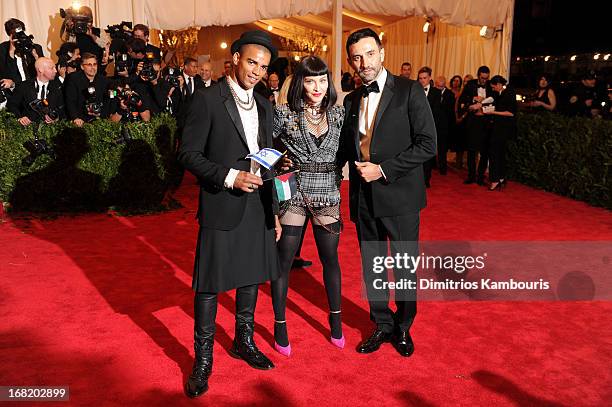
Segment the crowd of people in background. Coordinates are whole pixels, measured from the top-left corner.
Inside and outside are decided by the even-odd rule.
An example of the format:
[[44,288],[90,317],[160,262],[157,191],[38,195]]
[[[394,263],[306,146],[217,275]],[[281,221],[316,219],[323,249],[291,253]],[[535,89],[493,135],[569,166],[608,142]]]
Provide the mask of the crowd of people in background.
[[[183,126],[192,95],[199,89],[208,87],[231,73],[231,61],[224,61],[224,71],[216,77],[210,62],[199,63],[196,58],[187,56],[180,67],[164,66],[161,50],[149,43],[149,28],[137,23],[130,32],[122,26],[113,26],[115,32],[108,30],[110,37],[93,25],[91,18],[85,26],[78,29],[74,20],[66,19],[65,41],[56,53],[56,62],[45,56],[41,45],[27,40],[25,23],[13,18],[3,24],[9,40],[0,44],[0,108],[12,112],[23,126],[41,122],[50,123],[62,119],[70,120],[79,127],[100,117],[118,122],[147,121],[154,115],[165,112],[177,117],[179,128]],[[489,169],[489,190],[501,190],[505,184],[505,145],[516,129],[515,116],[519,109],[534,112],[561,112],[569,115],[608,119],[612,118],[612,93],[603,94],[597,92],[595,72],[588,71],[561,102],[550,75],[540,75],[535,91],[520,96],[500,75],[492,77],[488,66],[479,67],[475,78],[470,74],[453,76],[449,82],[443,75],[436,75],[428,66],[420,67],[414,78],[412,64],[405,61],[400,68],[400,76],[418,81],[423,88],[435,119],[438,141],[438,155],[424,164],[424,183],[430,188],[432,171],[436,168],[442,176],[448,174],[447,151],[455,151],[455,166],[460,169],[467,165],[465,184],[485,185],[485,172]],[[286,59],[281,58],[265,75],[254,89],[276,105],[286,100],[291,68]],[[346,94],[363,86],[358,73],[343,72],[338,104]],[[82,7],[85,18],[92,16],[87,7]]]

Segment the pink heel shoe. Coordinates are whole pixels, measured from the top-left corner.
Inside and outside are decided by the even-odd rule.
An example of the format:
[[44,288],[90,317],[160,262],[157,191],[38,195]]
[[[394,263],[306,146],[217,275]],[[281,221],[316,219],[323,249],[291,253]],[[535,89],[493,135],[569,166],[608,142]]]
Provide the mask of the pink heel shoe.
[[345,346],[345,339],[344,335],[339,339],[338,339],[331,337],[330,338],[332,344],[341,349],[343,349]]
[[275,350],[285,357],[289,357],[291,353],[291,346],[289,343],[287,346],[283,346],[279,345],[275,340],[274,346]]
[[[282,346],[278,344],[275,339],[274,346],[275,350],[285,357],[289,357],[291,353],[291,346],[289,342],[287,346]],[[276,332],[277,324],[281,325],[286,323],[286,321],[275,321],[275,335],[276,337]]]

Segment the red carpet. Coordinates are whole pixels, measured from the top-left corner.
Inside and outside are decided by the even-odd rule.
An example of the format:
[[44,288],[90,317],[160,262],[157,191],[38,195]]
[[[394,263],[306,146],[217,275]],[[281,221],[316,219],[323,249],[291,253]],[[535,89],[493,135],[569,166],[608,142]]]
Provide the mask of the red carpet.
[[[196,234],[195,214],[197,191],[190,177],[177,194],[185,209],[159,215],[122,218],[104,214],[67,217],[50,220],[6,219],[0,226],[0,338],[0,385],[70,385],[70,404],[91,406],[266,405],[405,405],[428,406],[463,405],[499,405],[590,406],[609,405],[612,394],[612,335],[610,302],[421,302],[412,333],[417,349],[411,359],[400,358],[389,344],[373,355],[358,355],[353,348],[371,328],[366,301],[362,299],[358,248],[353,225],[348,222],[342,238],[340,256],[343,269],[343,309],[347,349],[336,350],[328,341],[326,304],[319,261],[305,271],[292,272],[287,319],[294,353],[288,360],[272,350],[273,317],[268,286],[262,287],[258,304],[256,341],[277,366],[273,371],[259,372],[227,354],[233,335],[233,293],[220,296],[214,367],[209,393],[194,401],[183,396],[182,383],[192,364],[192,293],[189,289]],[[513,183],[502,193],[488,192],[483,188],[462,185],[457,172],[444,177],[434,176],[428,198],[429,206],[422,214],[421,240],[612,240],[611,212]],[[312,236],[308,235],[303,252],[305,258],[317,260]]]

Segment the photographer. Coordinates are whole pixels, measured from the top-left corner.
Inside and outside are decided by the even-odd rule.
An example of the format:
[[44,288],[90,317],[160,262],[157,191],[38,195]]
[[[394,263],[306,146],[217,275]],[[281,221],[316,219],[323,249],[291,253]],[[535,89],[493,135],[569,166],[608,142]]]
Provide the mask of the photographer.
[[146,45],[146,49],[145,49],[147,53],[153,53],[156,60],[161,61],[161,49],[149,43],[149,29],[146,25],[142,24],[136,24],[133,29],[132,34],[134,38],[140,39],[144,41]]
[[[161,66],[158,60],[154,60],[153,64],[154,76],[149,76],[146,69],[142,70],[138,80],[134,81],[131,86],[137,92],[142,96],[144,105],[149,108],[151,115],[155,115],[163,112],[167,112],[173,115],[177,113],[181,105],[180,87],[184,80],[181,75],[179,70],[175,68],[167,68],[164,75],[161,74]],[[147,59],[153,56],[149,53]],[[142,75],[143,71],[148,75]]]
[[148,106],[142,96],[128,84],[118,84],[115,90],[110,92],[112,92],[116,107],[110,117],[111,120],[115,122],[131,122],[142,121],[146,122],[150,121],[151,113]]
[[[138,80],[142,70],[145,68],[145,63],[147,54],[146,49],[146,45],[143,40],[135,38],[131,38],[125,42],[124,48],[120,50],[115,57],[115,74],[114,79],[123,84],[131,84]],[[152,57],[147,61],[151,63],[147,67],[150,74],[152,69],[153,57]]]
[[68,76],[65,85],[65,94],[66,112],[69,120],[72,120],[74,124],[80,127],[86,122],[90,122],[98,118],[108,118],[110,111],[110,102],[108,98],[109,80],[98,73],[98,63],[95,55],[88,53],[83,53],[81,60],[81,70]]
[[67,42],[62,44],[56,53],[58,60],[56,66],[58,73],[56,79],[63,83],[68,75],[79,70],[80,68],[80,51],[76,44],[76,43]]
[[17,85],[11,98],[9,98],[6,109],[15,115],[20,123],[24,126],[43,120],[48,124],[56,121],[64,117],[63,104],[63,94],[62,89],[58,82],[53,80],[56,75],[56,70],[54,62],[50,58],[43,57],[36,59],[35,66],[37,74],[36,79],[29,79]]
[[34,64],[37,59],[43,56],[43,52],[42,47],[38,44],[33,43],[32,38],[25,33],[25,24],[21,21],[12,17],[4,23],[5,31],[9,37],[9,41],[6,41],[0,44],[0,87],[4,89],[11,89],[17,84],[28,79],[32,79],[36,77],[36,70]]
[[98,61],[101,61],[102,66],[101,73],[106,65],[107,56],[107,50],[110,45],[110,41],[99,28],[93,27],[93,15],[91,9],[85,5],[78,8],[69,8],[65,10],[60,9],[60,14],[65,18],[61,31],[62,39],[66,42],[75,42],[82,53],[90,53],[95,55]]

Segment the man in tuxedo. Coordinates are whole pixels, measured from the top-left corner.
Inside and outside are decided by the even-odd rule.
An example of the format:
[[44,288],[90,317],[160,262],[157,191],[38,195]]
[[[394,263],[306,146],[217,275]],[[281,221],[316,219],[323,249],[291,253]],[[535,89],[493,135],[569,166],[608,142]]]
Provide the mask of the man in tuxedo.
[[[438,167],[441,173],[446,174],[446,153],[442,154],[441,149],[445,145],[447,129],[446,122],[446,118],[443,114],[441,107],[441,91],[432,85],[432,69],[426,66],[419,69],[418,74],[418,81],[424,90],[433,115],[436,128],[438,153]],[[425,183],[426,187],[429,188],[433,169],[436,164],[436,157],[434,156],[423,164]]]
[[205,88],[205,86],[201,78],[198,74],[198,69],[197,60],[190,57],[185,57],[183,65],[183,71],[182,75],[184,80],[181,83],[180,91],[181,99],[181,107],[177,117],[178,127],[183,128],[189,108],[194,95],[197,90]]
[[69,120],[72,120],[75,125],[82,127],[85,122],[90,122],[97,118],[108,118],[111,112],[110,101],[108,97],[108,91],[110,84],[109,80],[98,73],[98,64],[96,56],[90,53],[84,53],[81,58],[81,70],[68,75],[64,87],[66,112]]
[[[357,351],[361,353],[373,353],[385,342],[391,341],[400,355],[407,357],[413,353],[414,347],[409,331],[416,314],[416,289],[395,289],[397,312],[393,313],[389,307],[389,292],[386,273],[378,273],[373,266],[374,258],[387,255],[390,240],[392,253],[406,253],[410,256],[418,256],[419,212],[425,205],[425,191],[422,165],[436,154],[436,134],[434,120],[422,87],[415,81],[392,75],[383,67],[384,49],[378,35],[367,27],[352,33],[347,40],[346,47],[349,63],[363,81],[362,87],[346,96],[343,103],[346,111],[338,164],[349,161],[349,203],[351,220],[356,224],[362,257],[363,276],[370,308],[370,318],[376,325],[374,332],[358,345]],[[396,268],[394,272],[395,282],[404,279],[416,282],[416,271]]]
[[271,73],[269,76],[268,80],[269,90],[271,95],[270,99],[273,104],[276,105],[277,103],[278,97],[280,90],[279,76],[275,73]]
[[29,79],[34,79],[37,75],[35,67],[35,61],[40,57],[44,56],[42,48],[39,44],[35,44],[31,52],[25,55],[21,55],[19,51],[15,46],[15,38],[18,31],[25,32],[25,24],[21,21],[12,17],[4,23],[6,33],[10,40],[0,43],[0,87],[7,89],[12,89],[16,84]]
[[153,53],[156,60],[161,60],[161,49],[149,43],[149,29],[147,25],[141,24],[136,24],[133,28],[132,33],[132,37],[140,39],[144,41],[146,45],[146,53]]
[[[458,109],[461,113],[468,112],[466,120],[466,124],[468,159],[468,177],[463,184],[472,184],[475,182],[479,185],[484,185],[484,175],[488,165],[488,154],[486,145],[487,131],[487,123],[490,119],[483,114],[481,102],[488,97],[493,97],[493,92],[489,83],[490,69],[486,66],[480,66],[477,72],[477,79],[473,79],[466,83],[462,92],[459,98]],[[476,166],[476,156],[479,151],[480,157],[477,170]]]
[[[19,123],[25,127],[34,122],[43,121],[48,124],[56,121],[64,117],[63,98],[63,93],[61,85],[58,81],[54,81],[57,71],[54,63],[50,58],[43,57],[36,59],[35,66],[37,74],[36,78],[27,80],[20,83],[16,86],[13,95],[8,99],[7,106],[7,110],[14,114],[18,119]],[[43,114],[32,107],[31,102],[38,100],[47,102],[49,110],[56,114]]]
[[210,62],[204,62],[200,67],[200,75],[201,79],[204,84],[204,87],[209,87],[213,84],[217,82],[216,81],[212,79],[212,72],[213,74],[212,66]]
[[269,101],[252,91],[278,53],[268,33],[261,31],[250,31],[242,34],[231,46],[233,69],[229,77],[207,88],[196,90],[187,115],[179,155],[180,162],[198,178],[201,187],[198,217],[200,225],[193,278],[193,288],[195,292],[194,320],[195,361],[192,372],[185,386],[185,392],[190,397],[197,397],[208,390],[208,379],[212,370],[213,346],[218,293],[236,289],[236,333],[230,353],[232,357],[245,360],[252,367],[265,370],[275,367],[253,342],[254,314],[259,284],[279,277],[279,268],[275,242],[280,238],[281,227],[277,217],[278,207],[272,182],[262,182],[263,168],[244,157],[272,144],[272,124],[273,110]]
[[412,68],[411,63],[407,62],[404,62],[403,64],[402,62],[400,76],[401,76],[407,79],[411,79],[411,74]]
[[455,101],[456,101],[454,93],[446,87],[446,78],[443,76],[438,76],[435,81],[435,87],[441,91],[441,103],[442,119],[440,123],[440,129],[438,132],[438,156],[439,170],[441,175],[446,175],[447,171],[447,162],[446,157],[449,146],[449,141],[454,133],[456,119],[455,114]]

